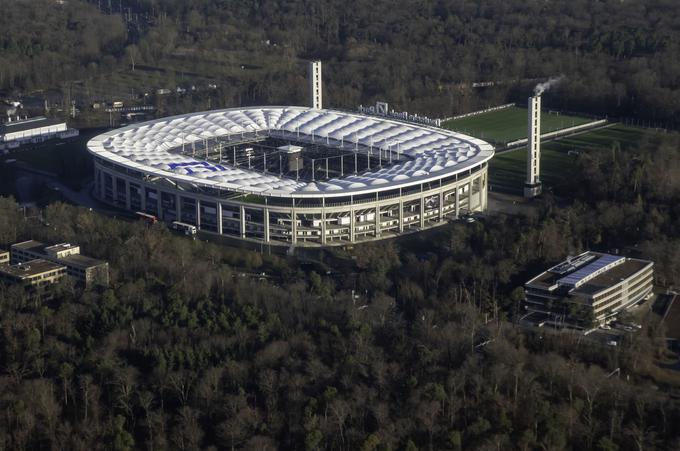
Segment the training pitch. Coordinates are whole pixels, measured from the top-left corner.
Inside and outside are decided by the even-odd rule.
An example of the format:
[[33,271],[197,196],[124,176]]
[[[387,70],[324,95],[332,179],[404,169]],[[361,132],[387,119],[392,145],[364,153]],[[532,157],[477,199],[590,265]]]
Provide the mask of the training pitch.
[[[527,138],[527,109],[520,107],[511,107],[509,108],[445,122],[443,127],[482,139],[499,146],[518,139]],[[541,111],[541,125],[542,133],[546,133],[588,123],[595,120],[591,118],[563,115],[555,112]]]
[[[652,132],[639,128],[617,124],[612,126],[562,138],[553,141],[543,142],[541,146],[541,179],[546,189],[552,188],[558,191],[562,188],[567,187],[571,176],[575,172],[578,156],[585,152],[610,149],[615,142],[619,143],[623,151],[639,142],[645,134]],[[490,190],[507,193],[521,195],[526,175],[526,147],[516,149],[496,154],[489,165]]]

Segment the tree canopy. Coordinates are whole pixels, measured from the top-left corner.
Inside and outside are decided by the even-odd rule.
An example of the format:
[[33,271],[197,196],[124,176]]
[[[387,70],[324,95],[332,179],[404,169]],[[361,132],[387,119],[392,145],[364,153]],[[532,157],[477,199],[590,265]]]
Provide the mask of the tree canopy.
[[[0,87],[8,89],[64,88],[65,84],[78,81],[83,89],[73,91],[83,100],[95,98],[95,92],[108,97],[158,88],[172,88],[183,80],[204,79],[220,87],[209,106],[237,106],[245,104],[307,104],[302,59],[319,58],[325,62],[326,104],[349,109],[381,98],[396,107],[442,117],[508,101],[524,102],[533,85],[549,77],[564,75],[563,83],[547,93],[551,108],[627,117],[678,127],[680,98],[679,27],[675,2],[668,0],[624,2],[616,0],[587,1],[453,0],[402,1],[396,9],[392,1],[355,1],[350,8],[338,0],[233,2],[220,0],[182,1],[130,0],[118,2],[72,0],[68,2],[38,1],[4,2],[0,26]],[[206,99],[198,94],[171,108],[207,108]],[[129,78],[140,71],[149,75],[145,78]],[[473,87],[473,83],[487,83],[486,87]]]

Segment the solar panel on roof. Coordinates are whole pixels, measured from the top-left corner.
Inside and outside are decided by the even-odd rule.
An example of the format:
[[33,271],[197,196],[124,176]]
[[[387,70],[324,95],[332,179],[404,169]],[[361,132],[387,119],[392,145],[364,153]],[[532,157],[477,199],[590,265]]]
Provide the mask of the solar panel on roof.
[[570,274],[558,280],[559,284],[576,288],[596,276],[625,261],[625,257],[605,254],[600,257],[596,260],[584,266]]

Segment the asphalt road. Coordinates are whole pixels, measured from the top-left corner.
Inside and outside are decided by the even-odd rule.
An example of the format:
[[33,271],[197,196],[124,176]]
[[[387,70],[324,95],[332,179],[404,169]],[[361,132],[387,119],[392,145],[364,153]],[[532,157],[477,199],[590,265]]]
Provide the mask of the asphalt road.
[[19,165],[15,167],[16,174],[15,187],[15,195],[20,204],[29,204],[36,201],[33,191],[37,183],[44,183],[48,188],[58,192],[65,201],[78,206],[82,206],[106,215],[116,217],[126,217],[125,212],[110,207],[98,201],[92,196],[93,182],[88,183],[79,190],[74,190],[60,181],[56,175],[35,171],[29,167]]
[[487,214],[492,215],[497,214],[518,215],[522,214],[527,215],[533,214],[539,204],[519,196],[495,192],[488,192],[488,209]]

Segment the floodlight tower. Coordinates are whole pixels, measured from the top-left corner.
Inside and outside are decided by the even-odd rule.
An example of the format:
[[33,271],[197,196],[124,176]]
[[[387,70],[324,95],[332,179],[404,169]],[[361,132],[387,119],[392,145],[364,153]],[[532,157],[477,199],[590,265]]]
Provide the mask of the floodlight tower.
[[526,181],[524,187],[524,197],[528,198],[532,198],[541,194],[542,190],[542,183],[540,179],[540,149],[541,127],[541,95],[536,95],[528,99],[528,135],[527,166]]
[[315,109],[322,109],[322,80],[321,61],[317,60],[318,61],[310,61],[308,65],[308,83],[311,103],[311,107]]

